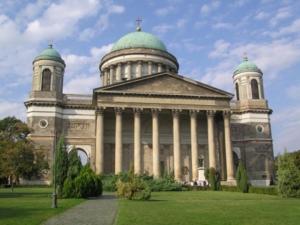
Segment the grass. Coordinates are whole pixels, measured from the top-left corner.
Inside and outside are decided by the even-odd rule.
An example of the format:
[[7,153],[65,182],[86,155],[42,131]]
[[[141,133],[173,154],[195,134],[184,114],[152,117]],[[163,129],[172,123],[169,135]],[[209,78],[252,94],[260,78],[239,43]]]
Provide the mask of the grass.
[[300,225],[300,199],[284,199],[277,196],[258,194],[248,194],[229,192],[193,191],[187,192],[162,192],[152,193],[152,201],[137,201],[119,200],[119,210],[116,222],[117,225],[198,225],[278,225]]
[[0,189],[0,225],[37,225],[56,214],[60,213],[65,210],[83,201],[82,199],[58,199],[58,209],[51,209],[51,195],[52,189],[48,188],[15,188],[14,192],[11,192],[11,189]]

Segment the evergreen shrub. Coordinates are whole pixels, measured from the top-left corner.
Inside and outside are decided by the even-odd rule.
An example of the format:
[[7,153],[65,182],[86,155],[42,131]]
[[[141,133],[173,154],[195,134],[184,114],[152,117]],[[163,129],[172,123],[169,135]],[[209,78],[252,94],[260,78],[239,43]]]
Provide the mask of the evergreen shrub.
[[247,173],[245,168],[242,162],[240,160],[236,174],[236,176],[237,186],[240,191],[244,193],[248,193],[249,189],[249,186]]

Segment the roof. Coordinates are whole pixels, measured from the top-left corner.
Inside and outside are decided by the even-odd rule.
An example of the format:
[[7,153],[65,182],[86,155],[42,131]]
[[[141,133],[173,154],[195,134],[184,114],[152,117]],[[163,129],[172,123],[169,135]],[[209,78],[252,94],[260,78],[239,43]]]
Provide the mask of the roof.
[[121,49],[138,48],[144,48],[155,49],[163,51],[167,51],[166,47],[162,41],[157,37],[152,34],[145,32],[141,31],[140,27],[137,31],[129,33],[122,37],[116,42],[112,48],[112,51],[123,50]]
[[235,75],[245,72],[256,72],[262,74],[262,71],[252,62],[248,60],[248,57],[244,57],[243,62],[238,65],[234,72],[234,76]]
[[49,48],[44,49],[34,60],[34,62],[38,60],[52,60],[60,62],[64,64],[65,66],[65,63],[61,56],[57,50],[53,48],[52,44],[51,44],[47,47]]

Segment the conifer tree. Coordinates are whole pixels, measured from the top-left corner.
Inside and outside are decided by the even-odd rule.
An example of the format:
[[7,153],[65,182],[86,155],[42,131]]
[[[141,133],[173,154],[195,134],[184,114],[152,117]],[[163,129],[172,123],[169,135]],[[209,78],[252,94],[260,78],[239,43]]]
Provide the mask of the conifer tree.
[[65,137],[61,136],[58,142],[56,147],[55,158],[55,179],[56,184],[58,187],[58,196],[62,197],[62,190],[64,182],[67,177],[68,169],[68,154],[65,148],[64,138]]
[[245,168],[242,162],[243,161],[240,161],[238,167],[236,174],[237,185],[239,190],[244,193],[248,193],[249,189],[249,186],[247,173]]

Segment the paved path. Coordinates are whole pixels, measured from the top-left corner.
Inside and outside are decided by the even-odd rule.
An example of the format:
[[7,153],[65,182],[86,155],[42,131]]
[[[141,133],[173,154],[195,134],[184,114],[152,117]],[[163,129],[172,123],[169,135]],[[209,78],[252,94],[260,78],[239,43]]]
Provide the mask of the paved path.
[[113,194],[109,193],[104,193],[102,197],[88,200],[68,210],[63,213],[53,217],[46,221],[43,225],[113,225],[117,210],[117,201]]

